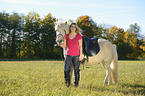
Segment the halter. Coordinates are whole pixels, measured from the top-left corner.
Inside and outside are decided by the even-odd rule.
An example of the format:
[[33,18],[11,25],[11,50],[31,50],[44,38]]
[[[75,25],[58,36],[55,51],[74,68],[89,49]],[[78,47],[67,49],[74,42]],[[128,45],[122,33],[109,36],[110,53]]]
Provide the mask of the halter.
[[59,35],[64,39],[65,36],[64,36],[61,34],[56,35],[59,36]]
[[60,36],[59,35],[63,38],[63,41],[65,39],[66,31],[67,30],[64,30],[65,34],[64,37],[61,33],[56,36]]

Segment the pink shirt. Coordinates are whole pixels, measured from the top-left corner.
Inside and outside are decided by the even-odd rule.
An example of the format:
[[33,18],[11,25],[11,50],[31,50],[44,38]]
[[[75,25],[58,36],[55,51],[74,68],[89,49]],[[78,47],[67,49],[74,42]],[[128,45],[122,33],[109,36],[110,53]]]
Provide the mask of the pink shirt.
[[66,37],[65,37],[67,45],[67,55],[73,56],[77,56],[80,55],[79,48],[79,40],[83,38],[82,37],[81,35],[77,33],[77,34],[74,39],[70,39],[69,36],[69,34],[66,34]]

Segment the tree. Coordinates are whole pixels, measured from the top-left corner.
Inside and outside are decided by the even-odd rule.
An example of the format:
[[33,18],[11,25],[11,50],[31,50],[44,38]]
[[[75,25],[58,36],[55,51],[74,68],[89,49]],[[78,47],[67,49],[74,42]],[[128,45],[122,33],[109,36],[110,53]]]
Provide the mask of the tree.
[[51,14],[50,13],[43,19],[41,29],[41,42],[43,53],[43,55],[40,55],[44,58],[53,58],[54,50],[54,45],[56,42],[55,41],[56,35],[54,27],[56,25],[54,24],[56,20],[56,18],[53,18]]
[[33,58],[38,56],[38,52],[40,40],[40,35],[41,29],[40,31],[41,25],[40,26],[41,21],[40,17],[37,13],[33,12],[31,13],[30,11],[29,13],[25,18],[25,22],[24,35],[24,39],[23,50],[24,48],[23,54],[25,58]]
[[4,12],[0,14],[0,22],[1,20],[0,24],[1,38],[1,46],[0,51],[2,51],[2,46],[3,48],[3,52],[1,52],[5,58],[6,57],[16,58],[17,56],[18,40],[20,37],[21,32],[22,34],[23,27],[22,16],[18,15],[20,14],[14,13],[11,15],[10,15],[7,13]]
[[129,43],[124,43],[123,41],[121,45],[120,43],[117,47],[118,57],[120,59],[131,59],[133,58],[129,56],[134,52],[132,45],[131,47]]
[[135,25],[131,24],[129,29],[127,30],[131,32],[129,33],[134,33],[135,34],[137,39],[140,39],[141,36],[140,31],[141,33],[140,25],[139,27],[137,23],[135,23],[133,24]]
[[9,16],[9,21],[8,28],[10,31],[9,36],[10,34],[11,40],[11,56],[12,58],[16,58],[17,55],[16,54],[19,44],[18,46],[19,42],[20,37],[21,38],[20,36],[22,35],[23,25],[23,18],[17,13],[13,13],[13,14]]
[[141,27],[136,24],[138,23],[133,24],[135,25],[131,24],[129,29],[127,31],[126,38],[130,43],[133,47],[134,51],[131,55],[132,58],[137,59],[140,55],[141,57],[143,52],[144,54],[142,47],[140,46],[144,46],[144,42],[140,33],[141,29],[139,28]]
[[0,13],[0,57],[4,57],[4,42],[6,37],[5,37],[7,32],[7,28],[8,18],[9,14],[4,12],[2,13]]
[[107,30],[109,31],[106,31],[106,35],[108,40],[114,44],[117,45],[118,58],[121,59],[131,59],[128,57],[133,51],[132,45],[131,47],[129,43],[124,41],[125,39],[124,34],[125,36],[125,33],[123,29],[121,28],[115,27],[117,26],[112,26],[112,27]]
[[96,23],[91,19],[92,18],[86,15],[84,16],[80,16],[77,20],[76,22],[79,27],[83,30],[83,33],[82,34],[91,38],[92,37],[96,36],[97,34],[97,32],[98,28]]

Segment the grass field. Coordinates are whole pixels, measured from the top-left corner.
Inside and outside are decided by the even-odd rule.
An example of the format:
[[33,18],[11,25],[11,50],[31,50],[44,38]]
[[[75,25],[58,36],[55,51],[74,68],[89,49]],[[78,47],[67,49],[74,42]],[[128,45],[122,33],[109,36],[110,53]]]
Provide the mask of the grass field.
[[85,65],[85,69],[83,71],[83,66],[81,66],[81,86],[79,87],[74,87],[73,84],[68,89],[64,84],[63,66],[63,61],[1,61],[0,64],[0,96],[9,96],[7,95],[16,96],[126,96],[130,96],[134,95],[139,96],[145,96],[145,61],[119,61],[119,85],[114,84],[107,86],[103,86],[103,81],[105,77],[105,71],[100,64],[98,64],[90,63]]

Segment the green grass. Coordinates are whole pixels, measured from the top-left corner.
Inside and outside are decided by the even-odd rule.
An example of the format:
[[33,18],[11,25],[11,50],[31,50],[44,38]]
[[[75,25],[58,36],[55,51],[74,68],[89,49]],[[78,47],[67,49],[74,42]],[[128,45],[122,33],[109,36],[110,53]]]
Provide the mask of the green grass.
[[119,61],[119,85],[114,84],[107,86],[103,86],[103,81],[105,77],[105,71],[100,64],[88,63],[90,64],[85,65],[85,69],[83,71],[83,66],[81,66],[81,87],[74,87],[73,84],[68,88],[65,86],[64,81],[63,69],[64,67],[63,61],[1,61],[0,64],[0,96],[9,96],[7,95],[16,96],[78,96],[115,96],[130,96],[134,95],[143,96],[145,95],[145,61]]

